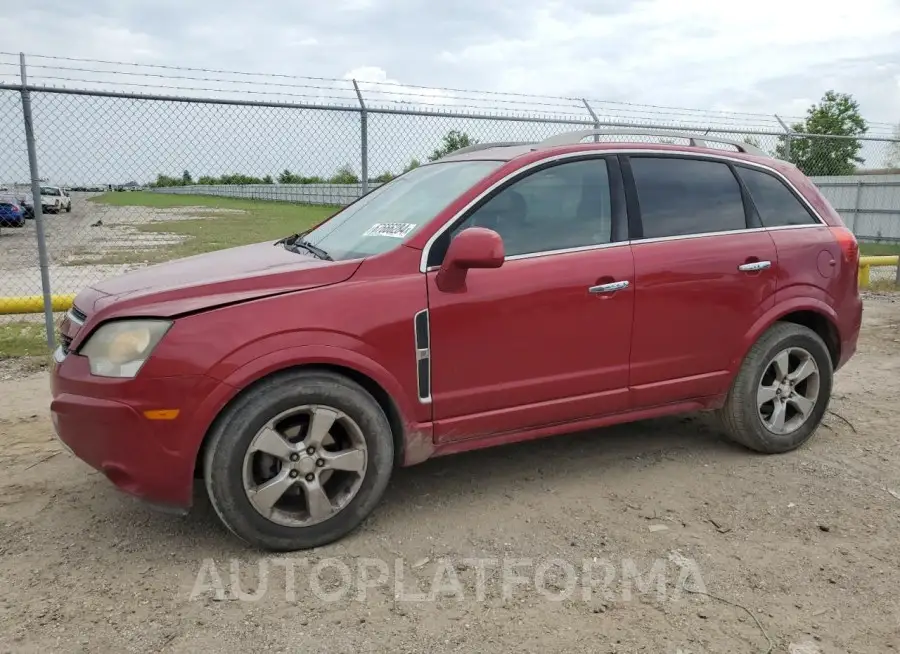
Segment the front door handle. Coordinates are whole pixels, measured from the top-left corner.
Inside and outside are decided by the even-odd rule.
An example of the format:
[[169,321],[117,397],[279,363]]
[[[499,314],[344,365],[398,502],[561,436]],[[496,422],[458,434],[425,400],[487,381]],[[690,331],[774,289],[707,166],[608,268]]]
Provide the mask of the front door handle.
[[738,266],[738,270],[744,272],[750,272],[763,270],[771,267],[771,261],[757,261],[743,264]]
[[629,287],[630,281],[624,280],[589,287],[589,293],[596,294],[612,293]]

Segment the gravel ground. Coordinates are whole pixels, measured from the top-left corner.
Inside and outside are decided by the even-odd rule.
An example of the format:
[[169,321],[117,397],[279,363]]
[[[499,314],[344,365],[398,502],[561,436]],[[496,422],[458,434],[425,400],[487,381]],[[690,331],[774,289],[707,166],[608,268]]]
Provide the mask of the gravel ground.
[[[661,653],[786,652],[794,654],[897,651],[900,647],[900,550],[900,455],[896,446],[900,381],[900,304],[894,296],[868,296],[859,354],[837,376],[835,395],[825,425],[807,446],[783,456],[757,456],[726,441],[708,417],[688,415],[449,457],[397,472],[384,501],[364,527],[338,543],[309,552],[274,556],[245,548],[220,526],[201,492],[189,517],[161,515],[116,492],[101,476],[58,448],[47,415],[47,372],[8,363],[0,367],[2,468],[0,511],[0,651],[195,652],[199,651],[364,652],[644,652]],[[705,590],[717,599],[681,590]]]
[[[136,249],[141,250],[178,242],[182,238],[176,235],[139,232],[133,226],[139,224],[169,220],[181,220],[192,217],[198,209],[187,207],[161,210],[148,207],[118,207],[88,202],[89,193],[74,193],[71,213],[47,214],[44,221],[52,292],[60,294],[75,294],[85,286],[104,278],[120,274],[143,265],[139,263],[108,265],[72,265],[74,261],[89,259],[116,251]],[[0,234],[0,296],[41,295],[41,285],[35,223],[30,219],[23,228],[3,228]]]

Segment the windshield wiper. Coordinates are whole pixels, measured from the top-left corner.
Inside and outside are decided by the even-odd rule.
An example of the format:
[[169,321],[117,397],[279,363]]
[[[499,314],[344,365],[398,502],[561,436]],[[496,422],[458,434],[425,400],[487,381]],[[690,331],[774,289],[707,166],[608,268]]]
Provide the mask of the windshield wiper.
[[312,254],[316,257],[323,260],[333,261],[333,258],[323,249],[312,244],[302,237],[309,232],[301,232],[276,241],[275,245],[283,244],[286,249],[291,249],[295,250],[302,249]]

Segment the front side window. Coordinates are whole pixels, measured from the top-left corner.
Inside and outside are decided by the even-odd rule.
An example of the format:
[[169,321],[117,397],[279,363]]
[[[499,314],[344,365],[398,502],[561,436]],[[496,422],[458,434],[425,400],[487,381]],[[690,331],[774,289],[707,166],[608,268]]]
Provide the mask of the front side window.
[[50,187],[41,187],[40,190],[42,195],[53,196],[60,196],[60,191],[58,188]]
[[415,169],[379,187],[305,235],[306,241],[323,250],[336,261],[378,255],[393,249],[405,241],[417,230],[430,221],[451,202],[480,180],[502,165],[504,161],[482,161],[475,160],[429,164]]
[[813,224],[817,222],[809,211],[782,181],[767,173],[754,169],[739,166],[738,173],[747,188],[764,227],[771,227]]
[[[559,164],[533,172],[511,184],[478,208],[450,233],[450,238],[469,227],[485,227],[498,232],[503,240],[506,257],[610,243],[611,237],[611,206],[609,177],[606,162],[601,158]],[[440,264],[449,239],[443,245],[436,244],[435,256],[429,261],[430,266]]]
[[630,161],[640,207],[644,238],[655,238],[746,229],[745,211],[740,186],[729,166],[723,163],[697,159],[669,157],[632,157]]

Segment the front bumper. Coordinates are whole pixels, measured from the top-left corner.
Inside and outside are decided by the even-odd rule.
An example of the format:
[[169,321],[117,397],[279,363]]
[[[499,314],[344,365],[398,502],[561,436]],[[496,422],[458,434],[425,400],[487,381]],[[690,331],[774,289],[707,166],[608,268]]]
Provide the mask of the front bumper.
[[[130,380],[102,378],[91,375],[86,358],[76,355],[58,356],[51,378],[53,400],[50,408],[53,425],[60,440],[74,455],[102,473],[120,490],[151,503],[175,509],[187,509],[191,506],[196,456],[206,428],[193,419],[191,408],[212,392],[219,383],[205,376],[190,376],[155,378],[137,378]],[[152,420],[144,415],[144,411],[157,411],[162,409],[180,409],[178,416],[171,420]]]

